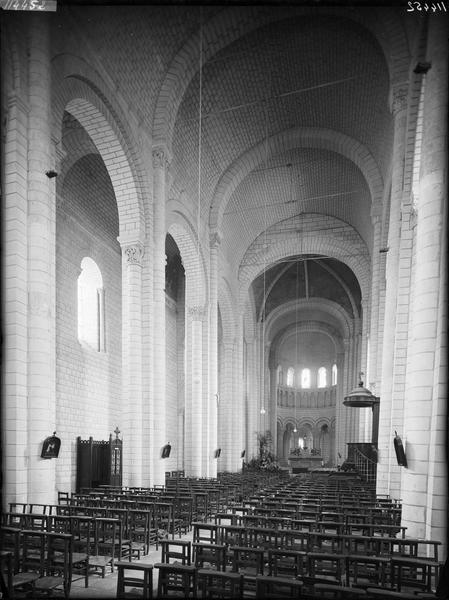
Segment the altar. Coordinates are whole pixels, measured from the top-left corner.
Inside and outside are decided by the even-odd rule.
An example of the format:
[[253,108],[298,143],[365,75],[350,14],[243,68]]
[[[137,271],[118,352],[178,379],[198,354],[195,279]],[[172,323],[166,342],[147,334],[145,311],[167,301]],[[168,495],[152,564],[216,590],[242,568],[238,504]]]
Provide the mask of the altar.
[[314,455],[307,453],[303,453],[299,455],[293,454],[289,455],[288,460],[289,464],[292,469],[292,473],[296,473],[303,472],[321,467],[322,465],[323,459],[321,455]]

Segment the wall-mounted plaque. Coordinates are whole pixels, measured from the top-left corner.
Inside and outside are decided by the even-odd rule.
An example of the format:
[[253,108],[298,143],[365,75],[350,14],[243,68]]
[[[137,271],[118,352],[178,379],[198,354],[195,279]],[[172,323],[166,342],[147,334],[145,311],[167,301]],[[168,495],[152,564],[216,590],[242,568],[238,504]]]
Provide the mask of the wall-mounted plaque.
[[42,446],[41,457],[45,459],[58,458],[61,442],[60,438],[56,437],[56,432],[53,432],[53,435],[45,439]]

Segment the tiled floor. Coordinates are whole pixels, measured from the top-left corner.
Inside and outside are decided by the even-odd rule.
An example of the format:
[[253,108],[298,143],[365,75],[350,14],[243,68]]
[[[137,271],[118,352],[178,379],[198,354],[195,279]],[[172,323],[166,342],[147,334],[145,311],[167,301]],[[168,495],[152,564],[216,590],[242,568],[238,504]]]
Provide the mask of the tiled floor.
[[[93,599],[97,598],[112,599],[116,599],[117,577],[117,572],[111,573],[109,568],[104,578],[99,574],[94,574],[89,577],[89,587],[85,588],[84,583],[84,579],[80,579],[73,582],[71,587],[70,598],[78,598]],[[139,561],[133,560],[135,562],[154,564],[161,562],[161,548],[155,549],[155,546],[151,546],[149,554]],[[153,571],[153,596],[156,597],[158,570],[156,567]],[[192,540],[192,532],[187,534],[175,539]],[[136,576],[140,576],[137,572]],[[126,591],[130,591],[129,587]]]

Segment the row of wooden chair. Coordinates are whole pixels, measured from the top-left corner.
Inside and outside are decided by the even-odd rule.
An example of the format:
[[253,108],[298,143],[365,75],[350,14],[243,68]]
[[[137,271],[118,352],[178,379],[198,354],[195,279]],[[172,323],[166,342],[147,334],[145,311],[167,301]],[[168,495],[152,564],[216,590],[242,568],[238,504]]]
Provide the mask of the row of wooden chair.
[[221,571],[249,571],[254,575],[266,575],[276,577],[326,579],[327,583],[350,586],[366,587],[372,585],[391,588],[400,591],[404,587],[430,593],[437,584],[441,566],[439,561],[396,554],[380,556],[375,555],[327,553],[317,551],[295,550],[277,546],[266,547],[254,545],[242,546],[229,546],[222,544],[191,543],[185,540],[167,541],[162,542],[161,563],[176,562],[185,565],[193,564],[198,568],[208,567]]
[[[63,592],[65,599],[69,598],[72,579],[72,568],[86,562],[81,557],[75,558],[73,550],[73,537],[69,534],[35,531],[16,532],[20,535],[20,557],[15,549],[1,551],[2,561],[1,568],[2,593],[4,598],[12,598],[21,593],[34,597],[44,595],[52,596],[57,589]],[[2,530],[2,540],[8,534]]]
[[[432,593],[418,592],[414,594],[392,590],[384,587],[361,587],[333,584],[316,577],[291,578],[258,574],[249,574],[238,570],[230,571],[221,571],[176,563],[155,563],[154,568],[158,569],[157,599],[161,600],[175,597],[208,599],[227,598],[242,599],[246,598],[269,599],[293,598],[306,600],[318,598],[340,600],[358,599],[401,598],[405,600],[415,600],[434,597]],[[141,588],[143,600],[150,600],[153,596],[153,564],[118,563],[117,599],[127,598],[127,588]],[[136,576],[139,571],[143,576]]]

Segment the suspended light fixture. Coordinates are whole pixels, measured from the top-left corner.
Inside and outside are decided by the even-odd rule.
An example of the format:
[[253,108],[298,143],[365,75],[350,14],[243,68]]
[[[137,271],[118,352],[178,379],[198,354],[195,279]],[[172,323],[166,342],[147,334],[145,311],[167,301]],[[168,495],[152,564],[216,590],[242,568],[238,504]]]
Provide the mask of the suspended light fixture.
[[364,374],[360,371],[359,376],[360,380],[358,386],[353,389],[344,399],[343,404],[346,406],[354,408],[371,408],[373,413],[372,426],[372,443],[377,445],[378,439],[379,416],[380,398],[376,396],[369,390],[365,387],[362,378]]

